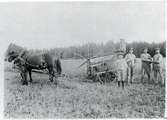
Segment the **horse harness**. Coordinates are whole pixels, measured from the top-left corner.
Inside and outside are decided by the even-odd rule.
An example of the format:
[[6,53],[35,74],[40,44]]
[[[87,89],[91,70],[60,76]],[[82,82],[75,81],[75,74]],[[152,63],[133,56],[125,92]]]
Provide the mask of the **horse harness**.
[[[35,65],[28,62],[27,58],[28,58],[27,51],[26,50],[22,50],[21,53],[18,55],[18,57],[15,58],[14,60],[14,63],[16,63],[19,62],[19,65],[21,65],[21,66],[31,66],[31,67],[35,67],[35,68],[43,68],[44,69],[46,68],[46,64],[45,63],[41,64],[41,66],[40,65]],[[43,67],[42,67],[43,66]]]

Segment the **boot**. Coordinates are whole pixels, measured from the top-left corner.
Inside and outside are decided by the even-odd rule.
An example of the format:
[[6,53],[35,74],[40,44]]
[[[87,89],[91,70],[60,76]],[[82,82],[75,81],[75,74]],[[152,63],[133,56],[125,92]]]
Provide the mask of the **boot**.
[[23,81],[22,84],[23,85],[28,85],[28,82],[27,81]]

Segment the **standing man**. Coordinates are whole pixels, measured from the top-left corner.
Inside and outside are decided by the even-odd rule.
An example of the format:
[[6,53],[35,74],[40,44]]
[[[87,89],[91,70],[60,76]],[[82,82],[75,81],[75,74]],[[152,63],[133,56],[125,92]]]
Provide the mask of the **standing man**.
[[133,48],[131,48],[130,47],[129,52],[125,57],[125,61],[126,60],[128,66],[127,71],[128,75],[127,73],[128,83],[132,83],[132,82],[134,78],[133,73],[134,75],[134,66],[136,62],[136,57],[133,53]]
[[146,52],[148,52],[148,48],[144,48],[143,52],[140,57],[141,57],[142,63],[142,73],[141,80],[143,84],[144,75],[147,74],[149,82],[150,80],[151,66],[151,60],[152,62],[151,55]]
[[[153,57],[153,67],[155,82],[157,83],[161,83],[163,86],[165,82],[163,78],[162,70],[163,64],[163,58],[161,54],[160,53],[160,48],[156,48],[155,51],[155,55]],[[162,78],[161,79],[159,82],[158,77],[159,79],[158,75]]]

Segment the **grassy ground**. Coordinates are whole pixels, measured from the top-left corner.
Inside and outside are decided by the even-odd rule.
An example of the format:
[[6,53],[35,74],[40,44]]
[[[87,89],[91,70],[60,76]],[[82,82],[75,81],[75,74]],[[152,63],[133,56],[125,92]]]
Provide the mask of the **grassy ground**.
[[47,75],[34,73],[32,74],[33,82],[27,86],[22,86],[20,82],[20,77],[18,73],[13,71],[10,64],[5,63],[5,97],[4,103],[5,107],[4,114],[5,118],[160,118],[164,117],[165,103],[165,88],[158,85],[150,84],[140,84],[139,73],[140,72],[136,72],[136,83],[130,85],[126,85],[124,91],[122,88],[118,88],[116,82],[107,83],[103,85],[98,83],[94,83],[90,80],[85,79],[85,67],[78,69],[77,66],[79,66],[82,60],[63,60],[62,63],[63,72],[66,76],[58,78],[58,85],[49,82]]

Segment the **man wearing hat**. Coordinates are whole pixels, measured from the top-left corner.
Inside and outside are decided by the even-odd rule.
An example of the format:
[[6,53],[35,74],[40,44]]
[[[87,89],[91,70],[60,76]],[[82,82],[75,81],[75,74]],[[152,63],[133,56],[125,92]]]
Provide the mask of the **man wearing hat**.
[[152,62],[151,55],[146,52],[148,52],[148,48],[144,48],[143,52],[140,57],[142,61],[142,73],[141,80],[143,84],[144,75],[147,74],[149,82],[150,80],[151,66],[151,60]]
[[121,82],[122,84],[122,88],[124,88],[124,84],[126,76],[126,72],[127,66],[126,60],[123,58],[124,54],[124,52],[120,50],[121,51],[117,51],[117,59],[115,63],[116,67],[115,65],[117,76],[118,86],[120,87]]
[[[156,48],[155,51],[155,55],[153,57],[153,67],[155,82],[157,83],[161,82],[162,86],[165,82],[163,78],[162,70],[163,66],[163,58],[161,54],[160,53],[160,48]],[[161,78],[161,81],[158,80],[158,74]]]
[[125,57],[125,61],[126,60],[128,66],[127,70],[128,74],[127,73],[128,83],[132,83],[133,79],[134,66],[136,61],[136,57],[133,53],[133,48],[131,48],[130,47],[129,52]]

